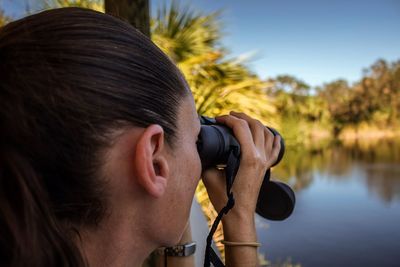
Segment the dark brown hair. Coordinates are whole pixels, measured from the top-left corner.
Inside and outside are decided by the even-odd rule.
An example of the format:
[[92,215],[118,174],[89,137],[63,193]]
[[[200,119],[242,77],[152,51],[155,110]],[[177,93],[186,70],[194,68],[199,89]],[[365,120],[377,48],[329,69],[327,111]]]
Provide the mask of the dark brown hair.
[[145,127],[151,124],[160,124],[164,129],[167,143],[173,147],[176,137],[177,108],[182,98],[188,94],[188,87],[177,67],[151,41],[128,24],[106,14],[79,8],[65,8],[46,11],[12,22],[0,29],[0,97],[1,101],[0,122],[1,126],[0,181],[0,266],[23,266],[82,266],[84,261],[66,233],[68,226],[80,227],[85,226],[95,227],[106,213],[104,180],[98,171],[103,163],[102,152],[113,143],[113,132],[133,125]]

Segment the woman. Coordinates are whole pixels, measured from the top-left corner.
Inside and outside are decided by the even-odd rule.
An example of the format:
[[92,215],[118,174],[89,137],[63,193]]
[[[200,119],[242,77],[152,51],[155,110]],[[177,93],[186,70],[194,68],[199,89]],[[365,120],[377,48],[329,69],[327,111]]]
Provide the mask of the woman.
[[[200,127],[190,89],[178,69],[152,42],[129,25],[109,15],[78,8],[66,8],[46,11],[11,23],[0,29],[1,154],[0,199],[0,214],[1,266],[139,266],[152,251],[161,246],[171,246],[187,241],[189,235],[183,235],[187,226],[190,207],[197,183],[202,175],[214,207],[219,211],[226,202],[223,173],[213,169],[201,174],[201,163],[195,146]],[[241,163],[233,189],[237,204],[223,220],[225,240],[236,242],[240,245],[226,247],[226,266],[255,266],[257,262],[257,247],[245,245],[256,240],[254,213],[258,193],[265,171],[276,160],[279,149],[279,137],[275,137],[259,122],[243,114],[232,113],[218,118],[218,122],[231,127],[242,147]]]

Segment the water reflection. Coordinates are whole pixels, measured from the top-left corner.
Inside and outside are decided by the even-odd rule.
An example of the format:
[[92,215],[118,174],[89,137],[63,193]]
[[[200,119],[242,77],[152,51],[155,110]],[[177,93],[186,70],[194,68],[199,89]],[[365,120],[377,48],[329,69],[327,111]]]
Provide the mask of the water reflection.
[[309,187],[315,178],[316,174],[338,181],[352,179],[351,174],[354,168],[358,168],[364,172],[365,181],[363,181],[371,195],[376,196],[386,203],[390,203],[396,199],[400,199],[400,140],[366,140],[364,141],[357,141],[316,143],[308,147],[288,147],[284,158],[280,164],[272,171],[272,177],[284,181],[289,182],[296,191],[300,191]]
[[296,191],[297,202],[294,212],[287,220],[280,222],[274,222],[268,221],[269,229],[258,227],[259,237],[263,245],[260,249],[272,263],[283,259],[292,258],[294,262],[306,267],[333,266],[360,266],[364,267],[389,266],[399,266],[400,258],[398,251],[400,244],[400,232],[398,226],[400,219],[400,140],[369,140],[364,142],[316,143],[308,147],[288,147],[284,159],[272,172],[272,177],[290,183]]
[[370,193],[378,196],[387,203],[391,203],[392,201],[400,199],[400,166],[393,164],[386,164],[382,163],[380,164],[372,164],[364,168],[367,170],[366,175],[366,184]]

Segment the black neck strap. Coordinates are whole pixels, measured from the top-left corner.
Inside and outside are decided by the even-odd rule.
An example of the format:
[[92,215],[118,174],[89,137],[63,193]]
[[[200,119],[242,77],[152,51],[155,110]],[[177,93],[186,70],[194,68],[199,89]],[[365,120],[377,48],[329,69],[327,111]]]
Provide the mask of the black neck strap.
[[239,164],[239,158],[235,154],[233,150],[231,150],[225,170],[226,176],[226,188],[228,199],[226,206],[222,208],[215,220],[211,228],[208,237],[207,235],[207,240],[205,254],[204,267],[210,267],[211,262],[214,267],[225,267],[225,266],[211,246],[214,234],[223,216],[229,212],[233,207],[235,203],[234,197],[231,191],[232,186],[236,175]]

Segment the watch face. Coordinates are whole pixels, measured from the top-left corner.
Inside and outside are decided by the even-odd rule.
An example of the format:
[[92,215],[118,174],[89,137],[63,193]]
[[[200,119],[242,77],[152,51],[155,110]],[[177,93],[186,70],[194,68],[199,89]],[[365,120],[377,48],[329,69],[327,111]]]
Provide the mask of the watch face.
[[188,246],[185,246],[185,255],[183,256],[189,256],[194,254],[196,249],[196,244],[197,243],[193,242],[189,244],[186,245]]

